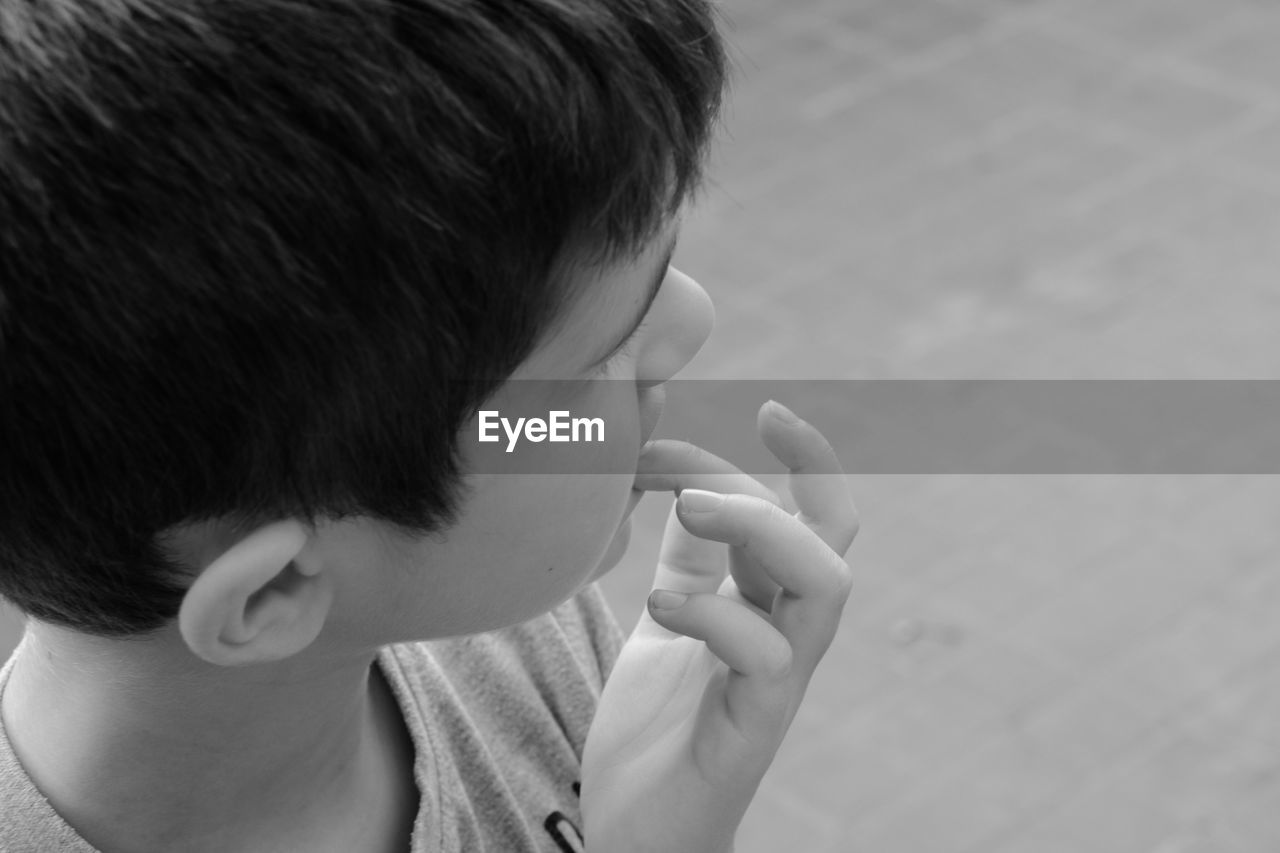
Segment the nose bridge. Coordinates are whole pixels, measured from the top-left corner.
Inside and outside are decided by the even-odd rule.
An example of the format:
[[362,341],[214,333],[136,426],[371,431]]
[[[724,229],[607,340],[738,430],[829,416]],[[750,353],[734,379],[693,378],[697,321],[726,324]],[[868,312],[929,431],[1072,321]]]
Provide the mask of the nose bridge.
[[653,342],[639,367],[639,379],[653,383],[666,381],[688,364],[707,340],[714,326],[715,310],[709,295],[695,280],[673,267],[653,308],[659,314]]

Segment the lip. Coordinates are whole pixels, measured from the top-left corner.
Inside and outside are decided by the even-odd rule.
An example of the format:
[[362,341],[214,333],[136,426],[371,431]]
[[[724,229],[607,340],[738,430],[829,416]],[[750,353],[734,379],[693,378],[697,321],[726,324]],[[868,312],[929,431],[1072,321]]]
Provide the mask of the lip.
[[656,429],[665,406],[665,386],[660,384],[640,389],[639,394],[639,414],[641,441],[641,446],[648,441]]
[[[665,405],[665,388],[660,384],[639,390],[639,400],[640,444],[642,448],[654,433],[659,422]],[[632,486],[626,510],[623,517],[624,524],[644,495],[643,491]]]
[[[643,448],[655,431],[661,417],[665,404],[665,388],[661,385],[655,385],[639,390],[639,399],[640,447]],[[630,502],[627,512],[628,516],[644,492],[633,487]],[[637,474],[639,461],[637,456]]]

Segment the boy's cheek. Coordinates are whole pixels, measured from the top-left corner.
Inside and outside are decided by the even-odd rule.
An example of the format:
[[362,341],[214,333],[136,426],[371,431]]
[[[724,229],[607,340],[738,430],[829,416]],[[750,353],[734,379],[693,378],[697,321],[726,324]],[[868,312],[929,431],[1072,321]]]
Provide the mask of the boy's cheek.
[[613,537],[604,556],[589,577],[589,582],[594,582],[607,574],[620,563],[629,546],[632,528],[630,519],[626,518],[622,523]]

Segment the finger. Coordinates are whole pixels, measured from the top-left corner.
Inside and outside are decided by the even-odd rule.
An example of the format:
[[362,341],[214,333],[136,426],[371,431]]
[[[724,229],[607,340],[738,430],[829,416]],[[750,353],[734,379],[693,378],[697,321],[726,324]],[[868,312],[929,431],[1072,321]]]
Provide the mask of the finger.
[[674,503],[667,519],[653,584],[654,589],[662,588],[685,593],[714,593],[722,582],[726,574],[726,550],[720,542],[698,537],[689,532],[679,518]]
[[669,631],[704,642],[710,652],[727,665],[730,671],[726,689],[729,712],[742,731],[757,730],[760,725],[773,725],[789,706],[792,696],[782,687],[791,674],[792,650],[788,640],[764,618],[747,607],[721,596],[710,593],[687,595],[656,589],[650,596],[647,609],[652,619]]
[[[635,486],[644,490],[670,490],[678,493],[687,488],[715,489],[749,494],[774,503],[782,503],[777,494],[727,461],[693,444],[672,440],[656,440],[648,443],[642,453]],[[726,573],[725,550],[720,543],[695,537],[681,524],[673,508],[664,532],[654,586],[689,592],[714,592]],[[767,609],[777,587],[761,572],[746,573],[742,586],[752,593],[751,600]]]
[[773,623],[790,642],[796,658],[811,670],[825,652],[835,634],[844,605],[853,584],[848,565],[800,519],[767,502],[744,495],[718,496],[696,490],[686,490],[676,502],[681,522],[694,534],[738,547],[749,556],[783,589],[771,605]]
[[766,620],[770,618],[768,609],[759,608],[743,595],[734,578],[730,575],[724,579],[717,590],[716,594],[749,608]]
[[652,587],[691,592],[715,592],[725,578],[727,553],[729,569],[742,596],[753,606],[768,613],[780,587],[752,557],[737,548],[726,549],[720,541],[702,538],[687,529],[673,505],[667,519]]
[[695,488],[724,493],[739,493],[752,495],[779,505],[783,503],[777,493],[729,462],[691,443],[673,440],[654,440],[645,445],[640,458],[634,487],[646,491],[673,491],[677,494],[685,488]]
[[777,593],[780,587],[754,557],[737,547],[730,547],[728,551],[729,555],[729,571],[741,594],[754,606],[767,613],[770,612]]
[[810,597],[820,598],[841,592],[848,586],[848,567],[837,554],[798,518],[765,501],[745,495],[719,495],[699,490],[688,490],[676,501],[676,510],[683,524],[696,535],[741,548],[758,561],[775,581],[790,595],[803,598]]
[[800,512],[800,519],[814,530],[839,555],[846,554],[859,528],[859,518],[849,490],[848,480],[832,446],[818,430],[776,401],[768,401],[758,413],[758,430],[765,445],[789,470],[788,487]]
[[[781,505],[781,498],[773,491],[729,462],[693,444],[672,440],[660,440],[647,443],[642,454],[635,486],[647,490],[673,490],[679,495],[686,487],[723,493],[744,493]],[[661,560],[670,569],[682,569],[694,579],[665,577],[660,569],[653,586],[692,591],[714,591],[713,580],[723,577],[724,567],[723,549],[720,544],[692,536],[677,520],[674,514],[669,519],[663,542]],[[779,587],[751,559],[735,550],[730,556],[730,567],[744,596],[755,606],[767,612]]]

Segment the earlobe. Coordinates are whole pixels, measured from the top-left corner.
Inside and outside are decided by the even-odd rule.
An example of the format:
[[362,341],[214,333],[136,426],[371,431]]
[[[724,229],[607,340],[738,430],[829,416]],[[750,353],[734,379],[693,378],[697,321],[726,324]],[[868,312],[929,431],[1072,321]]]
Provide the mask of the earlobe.
[[299,522],[290,519],[265,525],[242,538],[201,571],[184,596],[178,619],[180,631],[191,652],[212,664],[232,666],[267,662],[286,658],[309,646],[321,632],[333,601],[332,582],[319,568],[296,559],[307,542],[307,532]]

